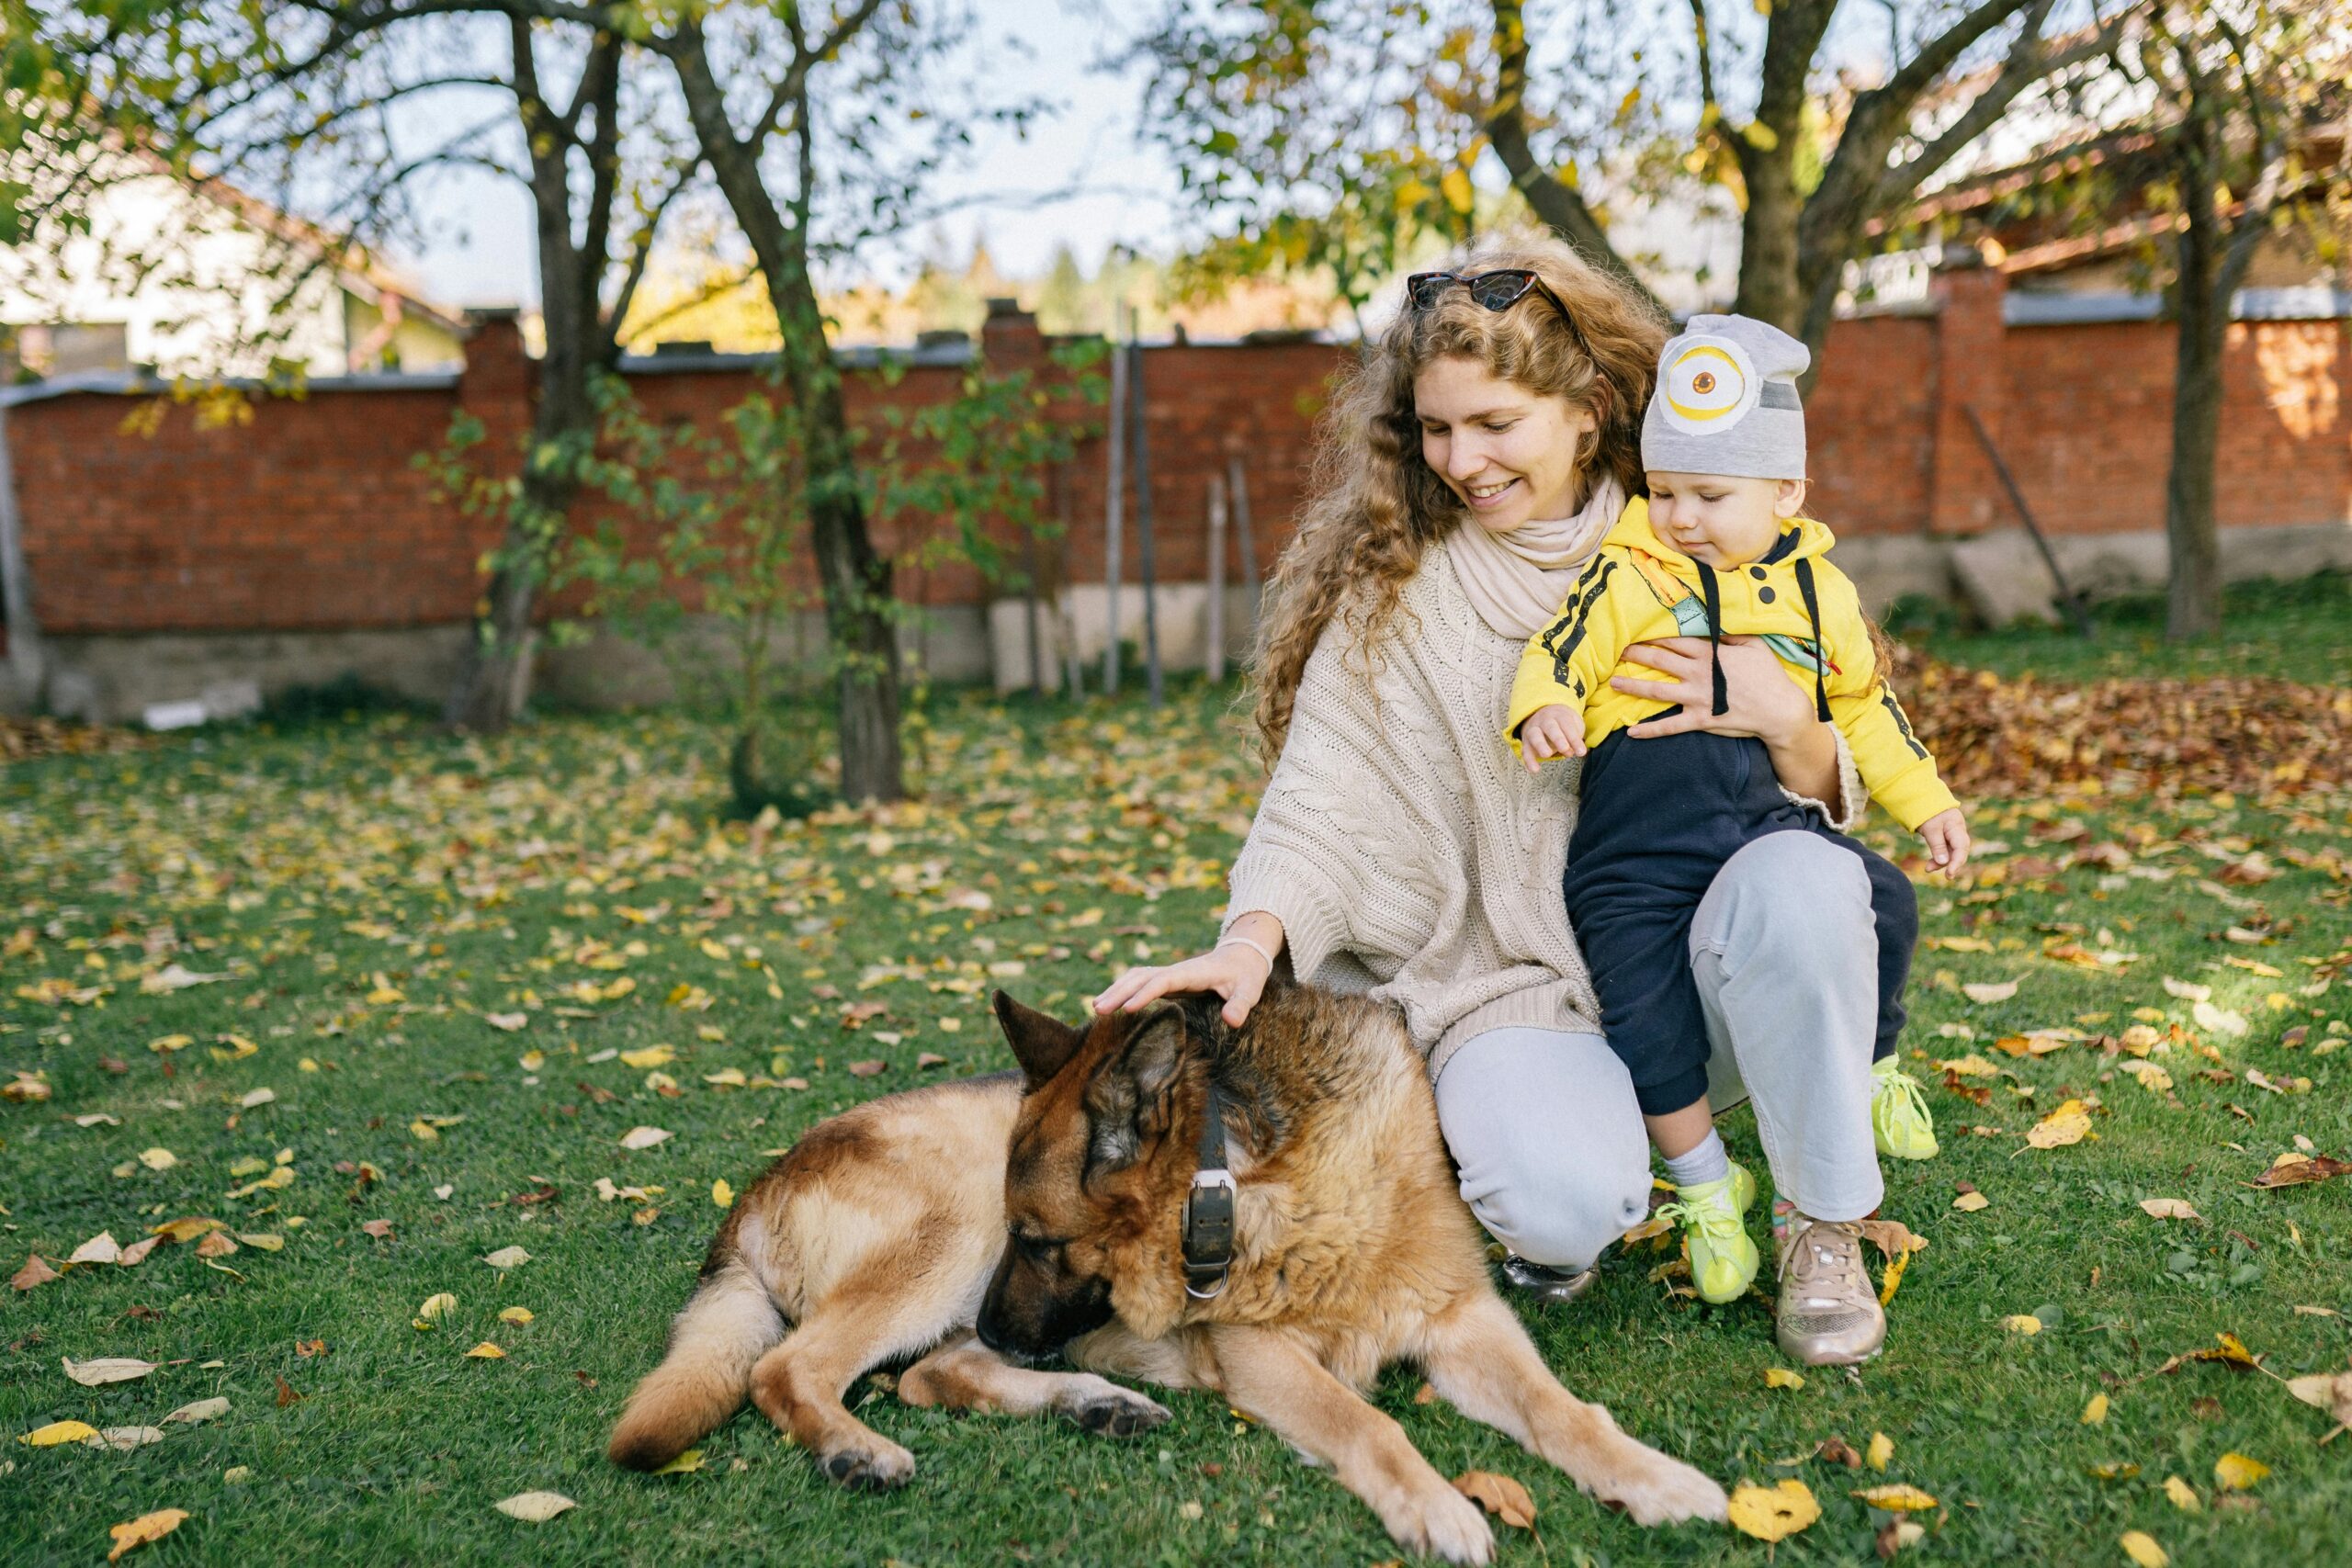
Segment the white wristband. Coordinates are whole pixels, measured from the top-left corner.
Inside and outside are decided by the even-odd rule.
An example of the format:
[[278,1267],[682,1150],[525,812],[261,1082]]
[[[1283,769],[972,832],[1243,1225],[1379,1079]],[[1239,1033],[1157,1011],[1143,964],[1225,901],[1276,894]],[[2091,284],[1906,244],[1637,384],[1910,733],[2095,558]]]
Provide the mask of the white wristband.
[[1266,963],[1268,978],[1272,977],[1275,965],[1274,955],[1268,948],[1255,940],[1236,932],[1226,935],[1216,946],[1220,949],[1228,945],[1243,945],[1255,953]]

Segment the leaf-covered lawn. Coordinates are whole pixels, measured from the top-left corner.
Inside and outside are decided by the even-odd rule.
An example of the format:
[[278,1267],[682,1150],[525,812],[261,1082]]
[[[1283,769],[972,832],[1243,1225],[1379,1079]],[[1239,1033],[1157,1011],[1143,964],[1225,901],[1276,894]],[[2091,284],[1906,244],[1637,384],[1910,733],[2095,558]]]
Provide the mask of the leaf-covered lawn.
[[[917,1411],[869,1383],[860,1415],[919,1455],[917,1480],[896,1495],[845,1496],[749,1411],[704,1445],[699,1470],[651,1480],[612,1470],[602,1439],[690,1285],[723,1198],[819,1117],[891,1088],[1009,1065],[984,1005],[993,984],[1069,1017],[1117,964],[1187,952],[1208,933],[1256,783],[1228,694],[1180,685],[1168,712],[950,702],[935,712],[922,805],[769,829],[721,820],[718,738],[687,719],[554,720],[484,743],[390,718],[21,762],[0,772],[0,1080],[25,1085],[0,1111],[1,1272],[38,1257],[62,1272],[0,1300],[0,1562],[94,1562],[118,1525],[173,1508],[187,1517],[130,1562],[1373,1562],[1394,1555],[1368,1511],[1212,1398],[1168,1394],[1175,1422],[1131,1444],[1091,1438],[1063,1424]],[[1866,1369],[1781,1379],[1762,1299],[1713,1310],[1677,1297],[1668,1242],[1621,1249],[1583,1303],[1531,1318],[1551,1364],[1633,1431],[1731,1482],[1800,1483],[1820,1511],[1777,1561],[1862,1562],[1898,1517],[1924,1528],[1917,1561],[2120,1563],[2134,1529],[2185,1563],[2334,1561],[2352,1513],[2352,1444],[2281,1380],[2345,1370],[2352,1328],[2352,1179],[2254,1187],[2282,1156],[2352,1156],[2346,794],[2155,800],[2103,794],[1988,803],[1975,816],[1984,865],[1967,887],[1927,887],[1910,1052],[1946,1138],[1940,1159],[1892,1168],[1885,1213],[1927,1240],[1901,1274],[1887,1355]],[[1645,1532],[1596,1507],[1494,1432],[1464,1422],[1398,1369],[1375,1394],[1444,1474],[1483,1470],[1526,1485],[1540,1534],[1503,1529],[1507,1562],[1763,1562],[1764,1544],[1714,1527]],[[14,1439],[62,1421],[164,1434],[129,1451]],[[539,1490],[578,1506],[536,1524],[493,1506]],[[102,1235],[128,1253],[170,1226],[137,1263],[64,1264]],[[63,1367],[112,1357],[158,1365],[86,1387]],[[208,1399],[228,1403],[208,1420],[164,1418]]]

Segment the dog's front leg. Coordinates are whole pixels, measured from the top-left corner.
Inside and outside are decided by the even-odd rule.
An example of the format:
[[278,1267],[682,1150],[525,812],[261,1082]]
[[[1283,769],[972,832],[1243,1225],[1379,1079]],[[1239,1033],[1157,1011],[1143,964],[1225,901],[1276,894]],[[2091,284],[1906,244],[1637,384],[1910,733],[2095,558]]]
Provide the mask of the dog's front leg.
[[1550,1372],[1515,1314],[1490,1292],[1480,1292],[1432,1318],[1419,1359],[1433,1389],[1465,1416],[1497,1427],[1569,1475],[1583,1490],[1604,1502],[1621,1506],[1640,1524],[1652,1525],[1696,1517],[1723,1521],[1728,1506],[1722,1487],[1700,1472],[1624,1435],[1604,1408],[1576,1400]]
[[1088,1371],[1046,1371],[1015,1366],[985,1347],[967,1332],[924,1357],[900,1375],[897,1390],[908,1404],[1022,1416],[1059,1413],[1088,1431],[1122,1438],[1152,1429],[1170,1418],[1170,1412],[1149,1398]]
[[1487,1563],[1494,1552],[1492,1532],[1477,1506],[1453,1489],[1410,1443],[1399,1425],[1335,1377],[1297,1342],[1272,1329],[1218,1324],[1208,1330],[1224,1394],[1232,1404],[1313,1458],[1329,1466],[1341,1483],[1372,1506],[1396,1542],[1412,1552],[1434,1554],[1454,1563]]

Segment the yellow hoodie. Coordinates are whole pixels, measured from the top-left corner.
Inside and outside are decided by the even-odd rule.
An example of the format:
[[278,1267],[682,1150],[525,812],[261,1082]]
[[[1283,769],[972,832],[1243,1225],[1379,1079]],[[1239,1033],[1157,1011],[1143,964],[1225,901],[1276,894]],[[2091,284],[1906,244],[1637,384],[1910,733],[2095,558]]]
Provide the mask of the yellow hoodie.
[[[1826,558],[1835,536],[1816,520],[1799,518],[1763,561],[1715,572],[1716,627],[1724,636],[1756,636],[1773,649],[1792,679],[1824,705],[1823,715],[1843,732],[1869,792],[1909,830],[1956,804],[1878,668],[1868,626],[1852,581]],[[1521,724],[1540,707],[1561,703],[1583,714],[1588,748],[1659,711],[1657,700],[1621,694],[1607,683],[1613,674],[1657,680],[1657,672],[1620,660],[1629,645],[1665,637],[1709,635],[1704,568],[1655,536],[1645,499],[1631,500],[1554,621],[1530,639],[1514,679],[1505,732],[1516,752]],[[1801,577],[1810,577],[1817,615],[1808,606]]]

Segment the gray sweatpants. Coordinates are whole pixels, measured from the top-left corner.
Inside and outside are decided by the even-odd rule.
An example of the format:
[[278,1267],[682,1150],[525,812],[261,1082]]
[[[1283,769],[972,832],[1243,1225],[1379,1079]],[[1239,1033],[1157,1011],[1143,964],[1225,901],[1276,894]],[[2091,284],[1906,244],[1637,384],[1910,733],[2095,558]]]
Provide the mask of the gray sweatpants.
[[[1868,878],[1858,857],[1816,834],[1787,831],[1749,842],[1725,863],[1696,909],[1690,949],[1711,1043],[1709,1100],[1718,1112],[1749,1097],[1776,1189],[1809,1216],[1828,1221],[1863,1218],[1880,1204],[1883,1190],[1869,1115],[1870,1071],[1879,1006],[1875,930]],[[1464,1043],[1448,1061],[1434,1089],[1443,1134],[1459,1166],[1462,1195],[1488,1231],[1522,1258],[1562,1269],[1581,1269],[1647,1213],[1651,1150],[1629,1073],[1600,1035],[1520,1027],[1488,1032]]]

